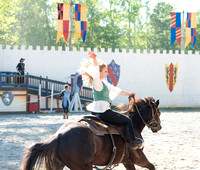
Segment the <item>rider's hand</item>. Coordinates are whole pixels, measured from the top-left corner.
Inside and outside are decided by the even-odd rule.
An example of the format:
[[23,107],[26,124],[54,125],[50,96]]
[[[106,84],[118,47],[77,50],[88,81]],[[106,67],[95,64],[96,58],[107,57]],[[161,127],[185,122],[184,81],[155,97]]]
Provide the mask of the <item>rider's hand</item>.
[[130,93],[130,97],[136,98],[135,97],[136,94],[135,93]]
[[96,54],[92,51],[91,51],[87,54],[89,54],[89,57],[93,59],[96,58]]
[[131,98],[135,99],[135,93],[130,93],[129,98],[128,96],[129,100],[131,100]]

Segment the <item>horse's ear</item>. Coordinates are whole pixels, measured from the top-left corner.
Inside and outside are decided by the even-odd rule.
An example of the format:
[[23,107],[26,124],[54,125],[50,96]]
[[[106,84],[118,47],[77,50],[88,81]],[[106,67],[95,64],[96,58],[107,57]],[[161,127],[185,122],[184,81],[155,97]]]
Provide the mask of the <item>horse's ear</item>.
[[157,100],[156,103],[157,107],[159,104],[159,100]]

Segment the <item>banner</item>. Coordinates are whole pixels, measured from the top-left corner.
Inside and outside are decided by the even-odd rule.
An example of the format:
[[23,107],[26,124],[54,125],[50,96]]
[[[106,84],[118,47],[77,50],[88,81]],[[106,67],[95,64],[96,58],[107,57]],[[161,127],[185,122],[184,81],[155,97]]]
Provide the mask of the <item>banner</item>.
[[119,80],[120,74],[120,65],[116,64],[114,60],[113,59],[109,65],[107,65],[108,73],[107,79],[109,83],[113,84],[115,86],[117,85]]
[[179,45],[180,47],[181,41],[181,13],[171,13],[171,40],[170,47],[172,46],[175,40],[177,40],[177,42]]
[[177,78],[178,64],[174,65],[172,63],[169,65],[165,64],[165,68],[166,82],[168,87],[170,91],[171,93],[174,88],[176,83]]
[[190,42],[191,41],[194,49],[196,42],[196,19],[197,13],[187,13],[186,28],[186,36],[185,47],[187,47],[187,46]]
[[56,44],[59,41],[62,36],[63,35],[65,39],[66,43],[67,42],[70,25],[70,21],[69,23],[70,17],[69,18],[70,14],[69,16],[70,11],[69,13],[70,4],[64,3],[58,3],[58,14],[57,29],[57,37]]
[[81,36],[84,44],[85,41],[86,34],[87,32],[87,28],[86,13],[87,5],[75,4],[75,29],[74,42]]

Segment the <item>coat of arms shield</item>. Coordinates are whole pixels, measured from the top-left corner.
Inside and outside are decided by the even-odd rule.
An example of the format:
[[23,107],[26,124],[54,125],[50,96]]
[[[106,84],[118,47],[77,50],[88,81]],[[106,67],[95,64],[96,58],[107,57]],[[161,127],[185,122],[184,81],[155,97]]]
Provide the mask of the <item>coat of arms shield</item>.
[[115,86],[117,85],[119,80],[120,74],[120,65],[116,64],[116,63],[113,59],[109,65],[107,65],[108,73],[107,79],[109,83],[113,84]]
[[14,98],[14,94],[11,93],[13,92],[3,92],[2,97],[1,95],[2,101],[6,106],[9,106],[12,102]]
[[168,87],[170,91],[171,93],[174,88],[176,83],[177,78],[178,64],[174,65],[171,63],[172,64],[168,65],[166,63],[165,68],[166,82]]

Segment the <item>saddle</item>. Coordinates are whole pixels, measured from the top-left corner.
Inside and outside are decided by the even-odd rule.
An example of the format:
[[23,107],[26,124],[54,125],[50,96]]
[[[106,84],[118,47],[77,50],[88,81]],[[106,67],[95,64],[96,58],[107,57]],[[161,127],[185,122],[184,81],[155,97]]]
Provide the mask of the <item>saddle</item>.
[[91,116],[93,115],[89,116],[85,116],[80,120],[78,121],[88,126],[95,134],[99,136],[103,136],[107,134],[109,134],[122,135],[120,136],[124,138],[126,137],[124,127],[122,126],[117,125],[108,123],[103,121],[95,116]]

